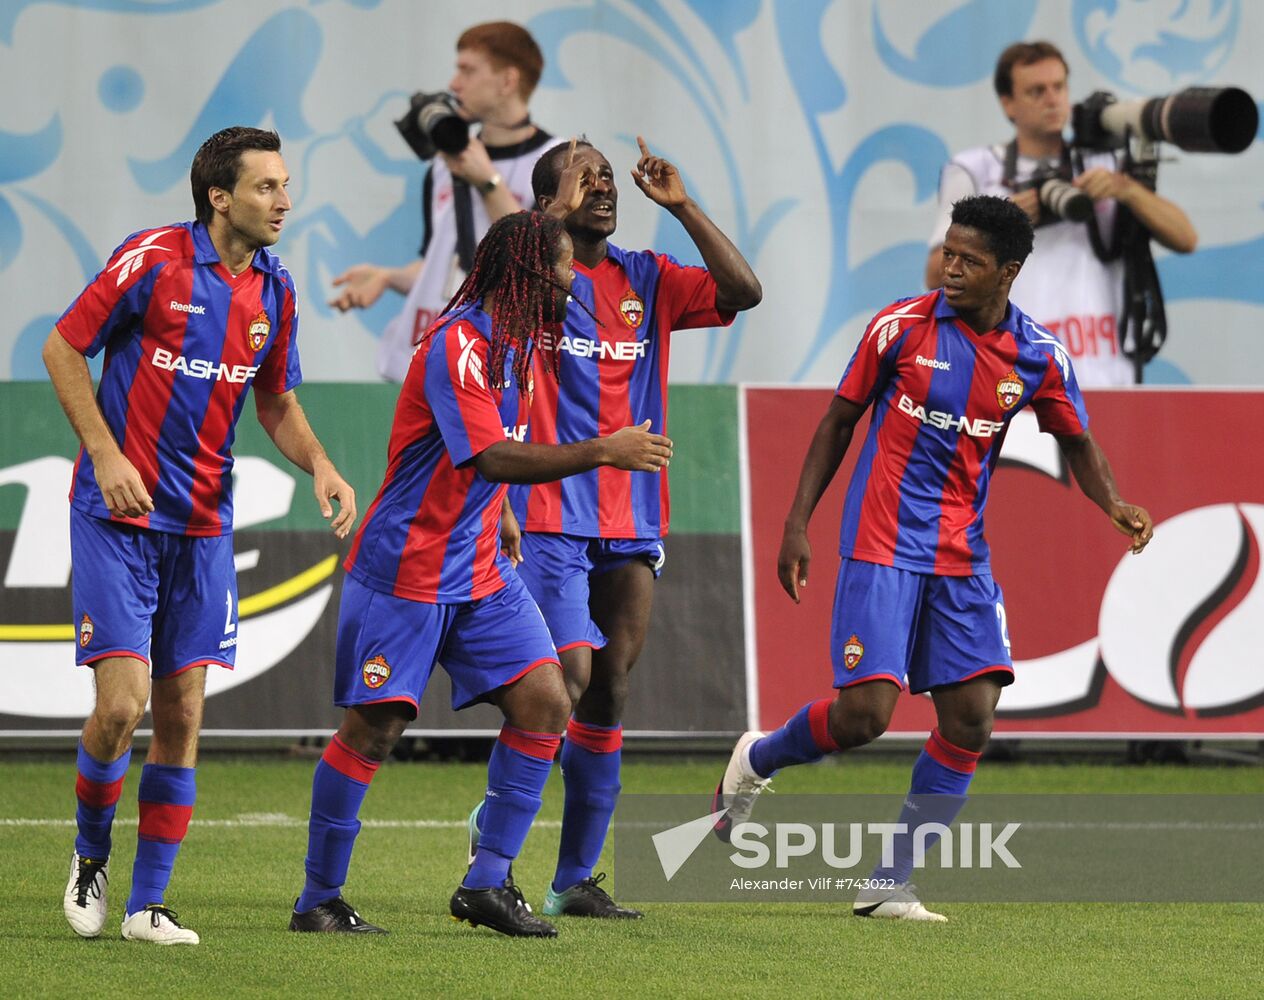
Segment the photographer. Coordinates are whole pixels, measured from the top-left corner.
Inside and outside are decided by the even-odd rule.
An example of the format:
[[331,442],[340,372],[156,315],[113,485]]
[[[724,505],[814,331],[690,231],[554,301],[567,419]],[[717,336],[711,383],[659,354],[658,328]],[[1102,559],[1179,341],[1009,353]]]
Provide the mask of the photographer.
[[[1081,386],[1116,386],[1136,383],[1134,364],[1122,353],[1116,330],[1121,309],[1124,265],[1111,250],[1118,206],[1124,205],[1157,242],[1174,251],[1188,254],[1196,247],[1197,235],[1184,211],[1121,170],[1115,153],[1075,149],[1062,136],[1070,115],[1066,62],[1058,49],[1048,42],[1014,43],[999,56],[993,82],[1003,111],[1014,126],[1015,135],[1009,144],[970,149],[954,157],[941,171],[939,212],[924,275],[928,289],[941,285],[941,249],[954,202],[974,194],[1006,195],[1027,213],[1037,228],[1033,253],[1013,286],[1012,299],[1060,339],[1071,356]],[[1071,183],[1052,186],[1042,205],[1040,187],[1054,177]],[[1092,200],[1076,199],[1077,192]]]
[[[461,283],[476,246],[493,222],[532,203],[531,174],[536,160],[554,142],[552,136],[529,121],[528,101],[543,71],[543,57],[537,43],[523,27],[505,20],[472,26],[458,38],[455,72],[448,86],[456,107],[442,95],[420,95],[399,127],[416,151],[419,140],[431,147],[417,152],[433,157],[422,188],[424,228],[419,260],[396,267],[365,263],[355,265],[332,280],[342,290],[329,304],[342,311],[373,306],[387,287],[407,297],[402,311],[385,329],[378,351],[377,368],[384,378],[401,383],[418,340],[443,309]],[[454,125],[453,115],[482,126],[476,138],[458,127],[456,142],[444,142],[438,130]],[[427,103],[439,126],[428,129],[408,122]],[[442,146],[465,146],[458,152],[444,152]],[[416,139],[407,135],[410,124]]]

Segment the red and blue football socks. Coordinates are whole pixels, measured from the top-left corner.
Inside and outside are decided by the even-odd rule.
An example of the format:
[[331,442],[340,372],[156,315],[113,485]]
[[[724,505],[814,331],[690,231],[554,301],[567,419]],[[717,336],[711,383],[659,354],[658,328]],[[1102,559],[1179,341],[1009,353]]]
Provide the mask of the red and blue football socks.
[[176,858],[187,831],[196,797],[196,771],[192,768],[146,763],[143,768],[138,791],[139,807],[139,825],[136,858],[133,870],[131,894],[125,911],[129,916],[153,904],[162,904]]
[[78,748],[76,790],[77,805],[76,820],[78,833],[75,842],[76,853],[81,857],[104,861],[109,858],[112,847],[112,825],[131,755],[130,747],[118,760],[107,762],[99,761],[89,753],[80,741]]
[[[928,824],[941,824],[945,828],[950,827],[967,800],[967,793],[981,754],[958,747],[948,741],[935,728],[913,767],[910,790],[898,822],[907,826],[907,832],[896,835],[893,840],[893,864],[890,868],[879,865],[873,872],[873,878],[888,878],[899,884],[907,883],[913,871],[915,828]],[[939,840],[939,833],[930,833],[924,837],[925,853]]]
[[778,770],[786,766],[816,762],[828,754],[838,752],[839,748],[829,732],[828,714],[832,699],[821,699],[805,705],[780,728],[767,736],[755,741],[751,746],[749,760],[754,771],[762,777],[769,778]]
[[568,724],[560,760],[565,788],[564,808],[557,867],[552,886],[554,892],[562,892],[592,875],[601,853],[620,790],[622,726],[605,727],[584,723],[571,719]]
[[489,759],[487,792],[479,819],[479,841],[477,853],[462,883],[468,889],[500,887],[508,876],[510,864],[519,853],[542,803],[542,793],[560,743],[559,734],[529,732],[505,724]]
[[345,882],[355,841],[361,827],[358,815],[370,784],[381,763],[355,752],[335,734],[327,746],[314,772],[309,827],[309,843],[305,862],[306,882],[295,907],[296,912],[303,913],[339,895]]

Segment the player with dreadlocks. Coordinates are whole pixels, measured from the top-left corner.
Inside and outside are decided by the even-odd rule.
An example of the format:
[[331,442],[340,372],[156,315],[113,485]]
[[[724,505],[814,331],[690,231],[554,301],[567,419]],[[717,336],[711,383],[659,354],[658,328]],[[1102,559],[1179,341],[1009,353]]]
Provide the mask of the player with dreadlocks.
[[604,466],[653,473],[668,466],[672,442],[639,424],[600,438],[564,445],[525,444],[532,334],[562,320],[573,276],[571,240],[557,220],[520,212],[496,222],[480,245],[469,277],[443,317],[419,344],[402,388],[392,428],[387,475],[347,558],[337,635],[335,701],[346,713],[314,773],[305,887],[295,906],[289,928],[298,931],[377,933],[341,896],[359,823],[356,817],[373,776],[411,720],[437,662],[451,678],[453,709],[490,701],[506,718],[489,762],[483,837],[478,851],[449,905],[453,917],[515,936],[554,937],[557,929],[532,913],[509,873],[535,816],[571,708],[555,648],[542,618],[498,542],[499,516],[509,482],[545,482]]

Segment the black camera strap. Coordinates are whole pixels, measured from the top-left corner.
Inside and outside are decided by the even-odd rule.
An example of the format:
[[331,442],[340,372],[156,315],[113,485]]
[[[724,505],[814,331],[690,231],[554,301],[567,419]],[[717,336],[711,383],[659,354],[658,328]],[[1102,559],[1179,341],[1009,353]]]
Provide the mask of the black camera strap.
[[464,273],[468,275],[472,268],[476,245],[474,237],[473,205],[470,185],[463,180],[453,177],[453,190],[456,231],[456,249],[459,265]]
[[[1116,238],[1124,264],[1123,299],[1117,334],[1121,350],[1133,363],[1137,384],[1143,383],[1143,368],[1161,349],[1167,337],[1167,320],[1162,290],[1151,248],[1151,232],[1126,206],[1119,205],[1116,224]],[[1126,148],[1122,171],[1153,192],[1157,186],[1157,159],[1133,160],[1130,142]]]

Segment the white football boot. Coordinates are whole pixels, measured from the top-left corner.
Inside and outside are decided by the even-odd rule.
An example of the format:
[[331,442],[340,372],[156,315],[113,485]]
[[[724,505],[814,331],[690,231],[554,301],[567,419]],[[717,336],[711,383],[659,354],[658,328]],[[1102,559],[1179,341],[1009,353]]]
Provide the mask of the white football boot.
[[714,793],[712,811],[727,810],[726,814],[717,821],[714,828],[715,835],[724,842],[729,842],[732,829],[735,825],[749,821],[755,798],[769,786],[771,779],[762,777],[753,770],[750,763],[750,751],[752,744],[766,734],[758,731],[748,731],[738,739],[723,776]]
[[866,888],[861,890],[852,906],[854,916],[932,922],[947,922],[947,916],[927,910],[916,895],[915,888],[911,883],[904,883],[888,888]]
[[69,879],[64,894],[64,913],[71,927],[80,937],[93,938],[99,936],[106,920],[107,908],[108,858],[103,861],[81,857],[75,852],[72,856]]
[[126,917],[122,924],[121,935],[124,939],[150,942],[162,945],[199,944],[200,939],[197,933],[179,923],[175,912],[160,904],[152,904],[139,911]]

